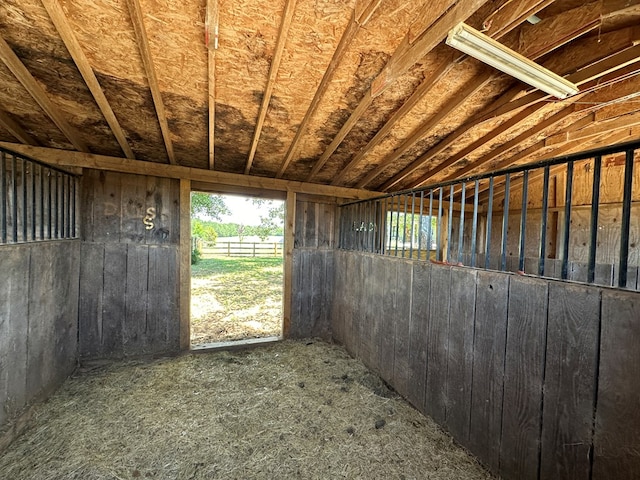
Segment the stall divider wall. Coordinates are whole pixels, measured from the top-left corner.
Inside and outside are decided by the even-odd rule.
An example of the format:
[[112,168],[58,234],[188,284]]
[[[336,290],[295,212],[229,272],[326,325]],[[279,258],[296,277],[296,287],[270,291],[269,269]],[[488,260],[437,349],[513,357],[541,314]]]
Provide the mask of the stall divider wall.
[[332,316],[332,336],[415,406],[452,434],[455,440],[475,454],[490,470],[506,479],[633,479],[640,470],[640,411],[637,407],[640,400],[640,293],[513,274],[421,262],[373,254],[335,251]]

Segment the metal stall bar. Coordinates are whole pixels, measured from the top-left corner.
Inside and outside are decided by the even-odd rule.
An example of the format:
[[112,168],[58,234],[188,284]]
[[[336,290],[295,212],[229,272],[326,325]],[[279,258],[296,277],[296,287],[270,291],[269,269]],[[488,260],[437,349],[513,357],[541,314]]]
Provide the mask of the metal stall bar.
[[406,239],[407,229],[407,216],[408,200],[408,196],[404,194],[404,214],[403,218],[402,245],[402,258],[406,257],[405,256]]
[[72,231],[71,233],[73,238],[76,238],[76,217],[77,195],[77,179],[72,177],[72,199],[73,197],[72,206],[72,216],[71,225]]
[[538,275],[543,277],[545,270],[547,225],[548,207],[548,197],[550,177],[550,167],[546,166],[544,169],[543,178],[542,201],[541,224],[539,252]]
[[22,241],[27,243],[28,237],[28,204],[28,191],[27,193],[28,183],[26,171],[27,163],[26,159],[21,158],[21,170],[22,192]]
[[462,182],[461,193],[461,208],[459,226],[458,252],[457,259],[458,262],[462,262],[464,235],[465,208],[466,196],[466,184]]
[[66,206],[67,204],[66,220],[67,218],[66,227],[66,238],[71,238],[71,177],[67,176],[66,179],[66,187],[67,199]]
[[409,258],[413,258],[413,246],[414,230],[415,202],[415,193],[412,194],[411,211],[411,219],[410,236],[409,257]]
[[561,279],[565,280],[568,278],[569,248],[570,225],[571,217],[572,186],[573,176],[573,169],[574,163],[571,161],[567,163],[566,180],[565,203],[564,221],[563,230],[562,257]]
[[528,205],[528,179],[529,171],[525,170],[523,174],[522,191],[521,216],[520,223],[519,253],[519,257],[518,270],[523,272],[525,268],[525,253],[526,231],[527,203]]
[[506,271],[506,261],[507,245],[508,223],[509,208],[510,192],[510,174],[506,174],[505,178],[504,193],[505,194],[503,211],[502,234],[501,247],[501,251],[500,270]]
[[625,163],[624,180],[623,199],[621,225],[621,232],[618,281],[618,287],[623,288],[627,287],[627,276],[629,247],[630,225],[632,199],[634,152],[633,148],[626,151]]
[[31,199],[31,240],[34,241],[36,240],[37,228],[37,215],[36,208],[37,204],[36,185],[36,164],[32,163],[30,166],[31,178],[31,190],[32,194]]
[[6,156],[4,152],[0,152],[0,198],[1,204],[0,209],[1,217],[1,225],[0,227],[2,244],[7,243],[7,195],[6,160]]
[[478,215],[479,197],[479,180],[475,180],[474,185],[474,204],[472,224],[471,259],[471,266],[475,268],[476,264],[477,232]]
[[438,216],[436,228],[437,241],[436,260],[441,262],[442,258],[441,252],[442,242],[441,236],[442,238],[442,214],[443,192],[443,187],[440,187],[439,192],[438,212]]
[[493,176],[489,178],[489,195],[488,199],[487,212],[485,250],[485,269],[490,269],[490,253],[492,230],[493,203],[494,199],[494,178]]
[[450,185],[449,204],[449,211],[447,229],[447,250],[446,261],[449,262],[451,261],[451,239],[452,235],[453,213],[454,191],[454,184]]
[[427,241],[428,243],[426,260],[430,260],[431,256],[430,254],[432,247],[432,228],[433,224],[432,219],[433,195],[433,189],[429,189],[429,213],[427,231]]
[[53,228],[52,209],[52,173],[50,169],[47,169],[48,183],[47,191],[48,193],[48,200],[47,205],[48,215],[47,217],[48,221],[48,239],[52,239],[53,235],[52,228]]
[[11,165],[12,170],[11,174],[12,194],[12,239],[15,244],[18,240],[18,221],[17,198],[18,198],[17,191],[17,161],[15,155],[12,155]]
[[423,219],[424,197],[424,189],[420,193],[419,221],[418,230],[418,259],[421,259],[422,239],[422,227]]
[[592,196],[592,200],[590,222],[590,229],[589,252],[588,264],[587,281],[589,283],[594,283],[595,279],[595,270],[597,242],[599,207],[600,189],[601,176],[602,156],[596,156],[594,160],[593,173]]

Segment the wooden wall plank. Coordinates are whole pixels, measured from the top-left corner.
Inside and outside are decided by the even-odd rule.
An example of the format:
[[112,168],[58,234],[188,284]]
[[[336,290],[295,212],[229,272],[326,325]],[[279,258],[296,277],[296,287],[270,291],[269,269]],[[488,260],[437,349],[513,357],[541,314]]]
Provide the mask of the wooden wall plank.
[[335,258],[334,251],[326,251],[324,254],[324,282],[322,290],[322,295],[320,299],[322,307],[322,313],[321,326],[317,335],[329,342],[331,338],[331,314],[334,297],[334,280]]
[[384,300],[384,294],[386,286],[385,269],[385,265],[384,258],[379,256],[373,256],[371,267],[371,292],[369,305],[371,322],[370,321],[371,334],[374,355],[369,367],[379,375],[382,375],[382,363],[383,359],[381,346],[382,342],[382,331],[385,320],[383,316]]
[[359,274],[360,268],[355,255],[351,254],[347,254],[346,263],[346,271],[347,279],[345,288],[341,294],[345,297],[344,319],[345,339],[344,344],[348,352],[354,357],[358,358],[359,334],[359,322],[356,317],[357,313],[359,286],[359,282],[352,281],[355,278],[360,278]]
[[3,279],[0,283],[0,431],[6,422],[23,408],[27,401],[26,381],[27,377],[27,345],[29,302],[29,267],[32,247],[18,246],[3,246],[0,258],[0,270],[4,272]]
[[179,278],[180,254],[179,247],[174,246],[168,249],[167,254],[168,260],[168,286],[165,295],[167,296],[168,308],[166,312],[167,320],[167,349],[172,352],[176,352],[180,350],[181,346],[180,304],[179,289],[180,291]]
[[346,266],[346,260],[347,254],[342,251],[335,251],[334,270],[333,296],[332,300],[331,317],[332,335],[335,340],[343,345],[346,343],[345,334],[345,312],[347,300],[345,296],[347,275]]
[[588,479],[590,474],[590,462],[595,394],[596,362],[597,363],[600,302],[600,292],[592,288],[551,281],[549,288],[549,305],[541,451],[540,479]]
[[405,398],[409,396],[409,328],[411,313],[411,298],[413,274],[412,261],[398,261],[397,269],[395,314],[386,320],[395,322],[395,327],[394,375],[393,376],[395,389]]
[[124,327],[126,315],[127,259],[127,246],[120,244],[107,244],[103,247],[104,253],[103,276],[104,288],[102,310],[102,320],[100,328],[100,336],[101,340],[99,353],[100,357],[118,357],[124,355]]
[[375,356],[377,355],[375,342],[372,330],[372,322],[373,312],[371,311],[370,304],[372,298],[373,280],[371,275],[372,269],[372,259],[370,255],[362,255],[358,257],[361,265],[359,280],[359,284],[361,285],[360,294],[357,300],[357,314],[360,319],[360,357],[367,366],[369,366],[375,363]]
[[626,292],[603,290],[602,295],[602,328],[600,362],[594,445],[593,480],[615,479],[617,480],[636,479],[640,470],[640,411],[638,407],[640,403],[640,330],[640,295]]
[[80,279],[80,294],[78,319],[79,331],[79,353],[80,357],[102,356],[102,348],[101,344],[102,336],[103,308],[104,276],[105,267],[104,260],[104,248],[103,244],[87,243],[83,242],[81,246]]
[[[179,290],[178,300],[179,306],[180,349],[185,350],[190,349],[190,316],[191,280],[191,242],[190,209],[191,181],[183,179],[179,184],[179,268],[178,272]],[[285,289],[285,300],[286,298],[286,287]],[[287,274],[286,268],[284,273]]]
[[473,392],[471,410],[469,448],[494,472],[499,471],[499,461],[503,392],[504,358],[506,337],[508,288],[510,276],[487,271],[479,271],[477,281],[476,314],[474,345],[474,355],[472,388]]
[[148,290],[149,246],[129,244],[127,250],[125,309],[125,317],[123,331],[123,348],[125,355],[130,355],[146,353],[148,348],[145,336],[146,327]]
[[322,300],[323,296],[323,292],[327,286],[325,281],[326,267],[326,252],[322,251],[313,251],[310,256],[311,263],[310,280],[310,308],[307,314],[311,317],[309,322],[310,326],[310,336],[315,337],[320,337],[324,328],[322,320],[323,316],[323,311],[325,307]]
[[167,338],[167,323],[177,319],[169,317],[170,312],[169,287],[169,266],[168,261],[170,257],[168,247],[150,246],[148,252],[148,288],[147,309],[145,331],[145,342],[147,346],[147,352],[152,353],[167,351],[168,336]]
[[[451,273],[450,293],[452,301],[450,302],[447,383],[446,426],[454,437],[461,443],[467,445],[469,434],[469,421],[471,405],[471,388],[472,382],[474,327],[475,314],[477,270],[470,269],[452,268]],[[432,289],[439,290],[448,288],[444,285],[432,284]]]
[[502,421],[502,438],[500,456],[500,473],[504,478],[533,479],[538,479],[542,407],[542,397],[546,343],[546,336],[548,301],[548,287],[547,282],[515,275],[510,281],[509,293],[508,317],[504,382],[504,406]]
[[440,424],[444,424],[446,416],[447,390],[447,371],[449,332],[449,316],[450,302],[455,299],[451,299],[451,267],[433,264],[431,275],[431,287],[429,291],[429,320],[427,342],[427,370],[425,404],[425,412]]
[[409,330],[409,383],[408,400],[422,412],[425,408],[425,393],[427,370],[427,345],[430,317],[429,307],[430,303],[431,264],[424,262],[415,262],[413,266],[413,282],[411,296],[411,316]]
[[395,369],[394,362],[395,337],[396,333],[395,329],[397,285],[398,279],[398,264],[397,260],[387,257],[382,257],[384,276],[384,283],[382,317],[381,329],[380,334],[381,338],[380,347],[380,364],[382,377],[387,381],[395,385],[393,382]]

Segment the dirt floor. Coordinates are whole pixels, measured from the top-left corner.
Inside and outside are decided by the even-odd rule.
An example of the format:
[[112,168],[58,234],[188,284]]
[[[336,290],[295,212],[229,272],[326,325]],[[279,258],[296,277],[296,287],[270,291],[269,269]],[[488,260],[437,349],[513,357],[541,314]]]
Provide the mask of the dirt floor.
[[192,354],[147,362],[125,362],[79,370],[48,402],[38,408],[29,428],[0,457],[0,477],[13,480],[78,479],[88,480],[153,478],[158,479],[450,479],[463,480],[492,478],[470,455],[453,443],[451,438],[385,386],[382,381],[338,346],[317,342],[284,341],[245,351]]
[[283,275],[282,258],[206,258],[192,267],[191,300],[191,344],[194,346],[212,343],[264,337],[280,336],[282,332],[282,303]]

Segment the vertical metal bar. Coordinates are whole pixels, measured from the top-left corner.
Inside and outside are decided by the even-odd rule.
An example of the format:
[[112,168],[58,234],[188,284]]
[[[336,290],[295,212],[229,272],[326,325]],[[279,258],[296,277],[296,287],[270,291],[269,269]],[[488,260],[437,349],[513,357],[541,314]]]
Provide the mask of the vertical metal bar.
[[11,179],[12,185],[12,198],[13,202],[12,207],[12,239],[15,244],[18,240],[18,224],[17,201],[18,197],[17,188],[17,163],[15,155],[12,155],[12,175]]
[[492,237],[492,219],[493,213],[494,191],[494,177],[492,176],[489,180],[489,194],[487,210],[487,223],[486,230],[485,253],[485,269],[490,269],[490,253]]
[[598,155],[594,159],[592,194],[591,214],[590,219],[590,237],[589,250],[588,269],[587,282],[592,284],[595,280],[595,270],[597,242],[599,207],[601,173],[602,157]]
[[621,289],[627,287],[627,276],[629,247],[630,225],[632,198],[634,155],[634,150],[627,150],[625,161],[624,183],[621,228],[618,285]]
[[403,232],[402,239],[403,237],[402,252],[402,258],[406,257],[405,256],[406,243],[407,223],[407,215],[408,201],[408,197],[406,194],[404,197],[404,209],[403,228]]
[[525,170],[523,173],[522,196],[521,211],[520,227],[519,250],[519,256],[518,271],[524,271],[525,267],[525,253],[526,231],[526,223],[528,199],[528,181],[529,171]]
[[398,257],[398,248],[399,232],[400,216],[399,218],[400,213],[400,209],[399,207],[400,203],[400,199],[398,198],[397,206],[395,207],[396,209],[396,224],[395,245],[395,251],[394,256]]
[[466,183],[462,183],[461,188],[461,206],[459,226],[458,251],[457,261],[462,262],[463,245],[464,237],[464,228],[465,214],[466,192]]
[[28,203],[27,180],[27,176],[26,172],[27,162],[25,158],[21,158],[21,165],[22,173],[21,171],[22,189],[22,241],[25,242],[28,240],[28,209],[27,207]]
[[44,177],[45,171],[43,166],[39,166],[40,182],[40,220],[39,224],[40,230],[40,234],[39,239],[44,241],[44,227],[45,221],[44,198]]
[[418,233],[418,259],[421,259],[422,239],[422,229],[423,219],[424,197],[424,190],[420,192],[419,216]]
[[561,271],[561,279],[568,279],[569,238],[570,234],[571,211],[572,191],[573,169],[573,160],[567,163],[566,181],[565,202],[565,210],[563,232],[562,266]]
[[427,249],[427,253],[426,260],[430,260],[430,253],[432,249],[432,235],[433,223],[432,218],[433,196],[433,189],[430,189],[429,194],[429,213],[428,217],[427,236],[427,243],[428,241]]
[[71,181],[71,177],[67,175],[66,180],[67,203],[66,201],[67,208],[67,212],[66,219],[67,217],[66,230],[66,238],[70,238],[71,236]]
[[443,191],[443,187],[440,187],[439,192],[438,216],[436,229],[437,241],[436,259],[438,262],[442,260],[441,250],[442,244],[441,238],[442,234],[442,213]]
[[472,233],[471,256],[471,266],[476,268],[476,261],[477,253],[476,255],[477,243],[477,228],[478,218],[479,196],[479,182],[480,181],[476,180],[474,186],[474,206],[472,224]]
[[54,230],[55,234],[55,238],[59,238],[60,214],[60,205],[59,198],[60,200],[59,191],[59,175],[57,172],[53,172],[55,184],[54,200],[55,202],[55,216],[54,220],[55,224]]
[[503,212],[502,233],[501,252],[500,271],[506,271],[506,261],[507,245],[508,223],[510,195],[510,174],[505,174],[505,194]]
[[1,230],[1,239],[3,244],[7,242],[7,189],[6,166],[6,155],[4,152],[0,152],[0,200],[1,202],[0,211],[2,219]]
[[31,180],[31,190],[32,194],[31,201],[31,240],[34,241],[36,240],[36,231],[37,219],[36,208],[37,204],[36,199],[36,164],[31,162],[30,166]]
[[53,235],[52,234],[53,223],[52,214],[53,209],[52,208],[52,175],[51,171],[47,168],[48,184],[48,189],[47,187],[48,194],[48,200],[47,204],[48,216],[47,214],[48,222],[48,239],[52,239]]
[[72,194],[72,224],[71,222],[72,228],[72,238],[76,238],[76,220],[77,198],[77,180],[74,176],[72,179],[72,187],[73,185]]
[[451,261],[452,227],[453,223],[453,213],[454,191],[454,186],[452,185],[450,186],[449,203],[449,210],[447,230],[447,250],[446,261],[449,262]]
[[413,258],[413,241],[414,235],[415,213],[415,191],[412,195],[411,219],[410,236],[410,243],[409,258]]
[[390,208],[388,208],[387,216],[389,224],[389,229],[388,227],[389,232],[388,241],[388,251],[390,256],[391,254],[391,249],[392,251],[391,243],[393,235],[393,210],[394,198],[392,195],[389,202]]
[[543,179],[542,200],[541,224],[539,251],[538,276],[543,276],[545,269],[546,247],[546,243],[548,207],[548,198],[550,175],[550,167],[547,165],[544,169]]
[[61,175],[58,175],[59,189],[59,197],[60,205],[59,209],[60,213],[60,221],[59,238],[64,238],[65,234],[66,221],[65,214],[66,205],[65,204],[65,195],[66,197],[65,188],[65,177]]

